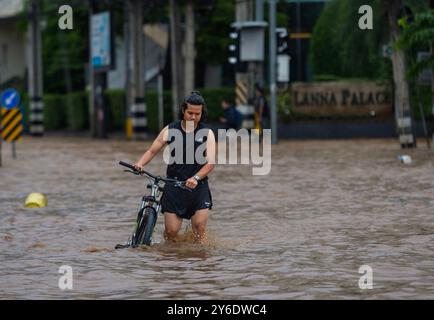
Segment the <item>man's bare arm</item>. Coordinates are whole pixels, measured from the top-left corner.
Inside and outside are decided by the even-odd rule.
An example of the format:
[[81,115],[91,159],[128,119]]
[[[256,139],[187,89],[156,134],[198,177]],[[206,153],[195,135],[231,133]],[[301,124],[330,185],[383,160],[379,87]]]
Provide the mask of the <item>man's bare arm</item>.
[[143,155],[140,159],[135,165],[141,169],[153,159],[165,145],[167,141],[168,133],[168,126],[166,126],[159,134],[157,138],[154,141],[151,146]]

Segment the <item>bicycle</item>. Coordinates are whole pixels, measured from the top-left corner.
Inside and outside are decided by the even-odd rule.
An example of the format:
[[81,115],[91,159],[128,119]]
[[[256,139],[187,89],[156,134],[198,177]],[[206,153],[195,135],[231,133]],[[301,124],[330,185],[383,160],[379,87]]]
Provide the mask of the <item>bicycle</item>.
[[161,207],[160,200],[163,193],[164,189],[161,183],[168,184],[168,183],[180,188],[190,190],[185,185],[185,181],[180,181],[175,179],[163,178],[160,176],[156,176],[146,171],[142,170],[140,171],[136,170],[134,166],[126,162],[120,161],[119,164],[130,169],[125,171],[136,175],[145,176],[152,181],[146,185],[146,188],[151,190],[150,195],[144,195],[141,201],[140,208],[137,215],[137,220],[131,236],[128,240],[126,245],[117,244],[114,249],[126,248],[130,247],[134,248],[140,245],[145,245],[150,246],[152,242],[152,238],[159,211],[160,213]]

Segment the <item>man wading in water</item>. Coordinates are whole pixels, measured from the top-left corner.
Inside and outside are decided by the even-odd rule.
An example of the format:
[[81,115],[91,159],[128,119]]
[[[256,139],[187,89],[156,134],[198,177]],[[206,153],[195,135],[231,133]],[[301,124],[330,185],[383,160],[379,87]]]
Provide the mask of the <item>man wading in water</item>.
[[171,123],[162,130],[151,146],[143,155],[139,161],[134,165],[136,169],[140,170],[153,159],[164,146],[168,145],[171,150],[171,158],[167,167],[167,177],[183,181],[185,180],[188,190],[169,185],[165,185],[161,202],[165,225],[164,236],[166,240],[176,241],[183,219],[191,220],[195,241],[202,244],[207,243],[206,226],[209,211],[212,207],[212,200],[208,182],[208,175],[215,167],[215,137],[213,131],[205,127],[202,122],[206,117],[207,112],[205,99],[197,91],[193,91],[189,96],[185,97],[179,113],[179,120]]

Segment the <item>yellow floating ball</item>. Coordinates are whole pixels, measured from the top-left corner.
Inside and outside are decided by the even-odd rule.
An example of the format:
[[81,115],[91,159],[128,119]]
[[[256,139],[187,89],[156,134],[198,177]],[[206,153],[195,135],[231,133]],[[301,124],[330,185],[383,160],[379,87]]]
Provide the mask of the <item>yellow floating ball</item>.
[[25,201],[25,207],[28,208],[39,208],[47,206],[47,200],[46,196],[40,193],[32,193],[28,195]]

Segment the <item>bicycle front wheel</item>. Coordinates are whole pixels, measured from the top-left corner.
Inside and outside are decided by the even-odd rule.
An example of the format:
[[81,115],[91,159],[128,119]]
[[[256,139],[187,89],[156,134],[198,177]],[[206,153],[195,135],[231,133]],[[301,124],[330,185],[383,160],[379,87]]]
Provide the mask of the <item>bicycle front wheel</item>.
[[144,213],[144,214],[147,218],[146,223],[143,229],[143,237],[141,243],[145,245],[151,245],[151,242],[153,233],[157,219],[157,214],[156,210],[152,207],[146,207]]
[[136,224],[134,228],[134,231],[132,235],[131,242],[132,247],[135,247],[142,243],[144,232],[145,227],[147,222],[147,218],[148,218],[145,212],[145,208],[141,208],[139,212]]

